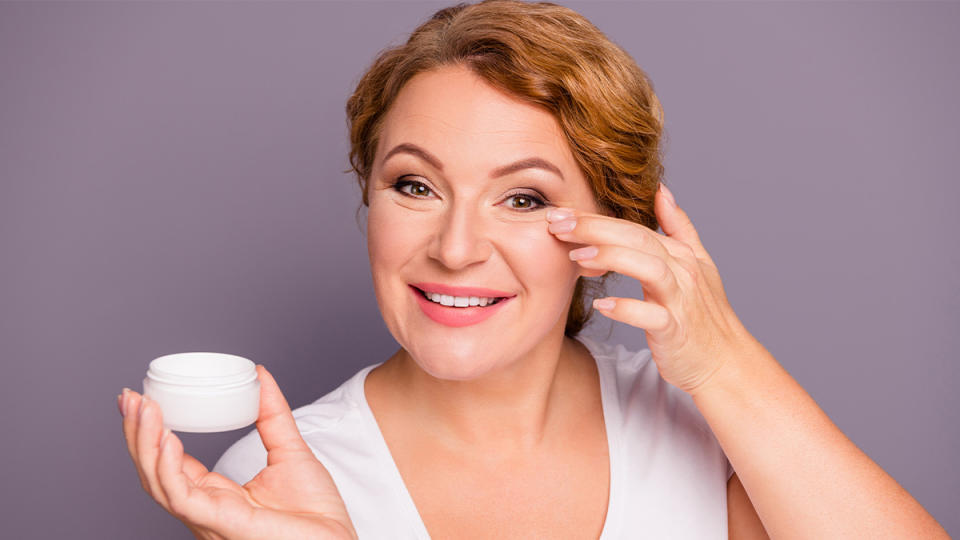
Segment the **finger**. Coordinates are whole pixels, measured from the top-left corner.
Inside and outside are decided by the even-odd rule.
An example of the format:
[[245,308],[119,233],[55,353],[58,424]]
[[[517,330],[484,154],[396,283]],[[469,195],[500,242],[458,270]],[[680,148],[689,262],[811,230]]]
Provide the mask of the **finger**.
[[[701,276],[706,282],[720,297],[725,298],[722,283],[714,263],[698,239],[692,245],[675,238],[661,234],[637,223],[602,215],[583,212],[572,209],[564,209],[566,214],[573,214],[574,229],[570,231],[556,231],[554,226],[562,221],[553,221],[550,226],[551,231],[560,241],[598,245],[606,244],[623,246],[643,251],[660,256],[677,276]],[[585,276],[595,276],[602,275],[602,270],[580,273]],[[548,214],[548,220],[555,219]]]
[[156,471],[160,487],[170,505],[171,511],[178,515],[182,515],[183,502],[187,498],[190,487],[190,480],[183,470],[183,448],[178,439],[171,431],[165,430],[161,439]]
[[184,454],[182,443],[176,435],[171,432],[167,432],[160,447],[157,468],[157,477],[169,506],[169,511],[177,517],[202,526],[208,522],[212,502],[207,494],[196,488],[196,482],[184,470],[185,457],[192,457]]
[[141,401],[141,407],[139,413],[139,424],[137,432],[137,453],[139,466],[147,482],[147,492],[165,508],[169,509],[164,493],[157,477],[157,463],[159,451],[159,444],[163,429],[162,424],[162,415],[157,403],[144,397]]
[[[636,327],[655,332],[669,332],[675,325],[675,320],[667,309],[657,303],[631,298],[609,297],[601,299],[594,300],[594,307],[604,315],[610,318]],[[609,308],[603,307],[603,301],[612,301],[613,305]]]
[[[195,483],[199,482],[202,477],[209,473],[209,470],[199,460],[188,454],[184,454],[183,457],[182,469],[189,479]],[[181,442],[177,443],[182,446]]]
[[[199,483],[203,477],[209,473],[208,468],[198,460],[192,456],[183,452],[182,446],[182,442],[174,433],[176,440],[175,445],[179,445],[181,448],[179,452],[181,461],[180,468],[189,480],[195,484]],[[163,438],[171,435],[161,435],[160,453],[163,451]],[[168,429],[163,432],[166,433]]]
[[[611,270],[638,280],[641,284],[646,296],[665,306],[672,305],[679,295],[680,287],[675,273],[664,259],[654,255],[633,249],[620,246],[603,245],[601,246],[590,246],[571,251],[570,255],[577,263],[586,268]],[[595,253],[594,257],[574,259],[591,253]]]
[[[657,237],[663,237],[651,229],[640,224],[622,219],[576,211],[575,215],[571,218],[551,223],[547,229],[558,239],[562,241],[582,244],[599,245],[615,245],[643,251],[666,258],[670,255],[665,246]],[[572,230],[566,230],[573,224]]]
[[[217,522],[225,518],[218,509],[218,504],[207,490],[220,493],[225,490],[235,493],[241,500],[245,498],[242,488],[237,484],[219,475],[214,474],[207,478],[202,488],[199,482],[200,477],[192,478],[186,471],[186,464],[191,461],[198,463],[192,456],[184,453],[184,449],[179,437],[168,431],[160,446],[157,471],[160,484],[169,503],[169,511],[184,522],[190,530],[199,538],[203,529],[221,530],[224,524]],[[226,511],[230,521],[236,521],[236,514]]]
[[[703,245],[699,236],[687,213],[676,204],[674,197],[667,186],[661,183],[656,196],[655,205],[655,211],[662,229],[668,236],[658,235],[676,259],[685,262],[685,267],[701,275],[712,290],[726,302],[726,296],[716,264]],[[692,252],[697,261],[692,261],[684,252],[688,249]],[[679,243],[674,249],[670,249],[671,243]]]
[[136,392],[125,388],[123,394],[123,403],[124,417],[122,422],[124,435],[126,442],[127,448],[142,486],[146,491],[148,484],[146,478],[142,473],[138,458],[137,449],[137,429],[139,425],[139,417],[138,412],[141,401],[141,396]]
[[698,258],[710,261],[710,257],[703,246],[699,236],[692,222],[686,212],[677,205],[672,194],[665,184],[661,183],[655,198],[655,212],[659,223],[665,234],[690,246]]
[[660,233],[656,233],[656,238],[665,248],[670,255],[676,259],[682,259],[686,258],[692,260],[696,260],[696,254],[689,245],[678,240],[662,234]]
[[691,246],[678,240],[658,233],[657,237],[664,245],[673,258],[690,273],[700,275],[706,282],[711,289],[726,301],[726,297],[722,281],[715,263],[704,250],[698,255],[695,249]]
[[299,453],[306,452],[312,454],[303,439],[298,429],[290,408],[272,375],[261,365],[257,365],[258,376],[261,384],[260,405],[259,415],[256,426],[268,455],[268,465],[286,456],[288,452]]

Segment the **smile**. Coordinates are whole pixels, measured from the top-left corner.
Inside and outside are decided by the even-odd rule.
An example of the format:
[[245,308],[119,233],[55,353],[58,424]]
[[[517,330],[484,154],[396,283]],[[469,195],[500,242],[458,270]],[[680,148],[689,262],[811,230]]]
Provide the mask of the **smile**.
[[455,296],[436,293],[428,293],[412,285],[408,285],[424,314],[433,321],[451,327],[461,327],[477,324],[484,321],[502,309],[514,297],[459,296]]
[[428,293],[421,290],[420,292],[430,301],[449,307],[455,307],[460,308],[474,306],[478,306],[483,307],[497,303],[505,297],[489,297],[467,296],[455,296],[436,293]]

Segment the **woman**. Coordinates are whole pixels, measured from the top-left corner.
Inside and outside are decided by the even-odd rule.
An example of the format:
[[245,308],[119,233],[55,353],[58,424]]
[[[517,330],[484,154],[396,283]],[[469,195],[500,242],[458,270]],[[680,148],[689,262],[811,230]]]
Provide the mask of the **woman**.
[[[662,116],[650,83],[633,61],[580,15],[560,6],[497,0],[441,10],[414,32],[406,45],[383,52],[361,80],[347,107],[351,130],[351,160],[368,207],[368,245],[375,290],[384,322],[401,347],[390,359],[364,368],[335,391],[292,414],[271,376],[260,366],[262,397],[257,429],[230,448],[211,473],[185,452],[178,438],[162,429],[158,406],[127,390],[119,400],[129,449],[146,491],[201,538],[650,537],[682,538],[947,536],[943,529],[915,500],[844,436],[736,317],[725,297],[719,274],[687,216],[660,181]],[[641,282],[645,298],[596,298],[592,305],[603,315],[644,330],[650,350],[634,352],[577,335],[590,316],[585,300],[612,270]]]

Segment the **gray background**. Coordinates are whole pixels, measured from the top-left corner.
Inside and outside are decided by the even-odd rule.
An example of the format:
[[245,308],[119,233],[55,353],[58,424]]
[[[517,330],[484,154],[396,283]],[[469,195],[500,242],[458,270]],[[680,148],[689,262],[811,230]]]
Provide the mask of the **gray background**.
[[[142,493],[123,444],[114,397],[124,385],[139,389],[149,359],[174,351],[211,350],[243,355],[269,366],[294,407],[324,395],[363,366],[383,360],[396,348],[380,317],[371,286],[364,238],[354,215],[360,196],[348,168],[344,103],[354,83],[380,49],[400,41],[424,18],[447,3],[43,3],[0,3],[0,355],[3,361],[0,394],[2,533],[9,538],[187,538],[187,530]],[[667,179],[719,266],[734,308],[747,325],[851,439],[923,504],[954,535],[960,534],[960,501],[957,334],[960,319],[957,161],[960,136],[959,4],[904,3],[569,3],[625,48],[652,77],[667,115]],[[188,450],[209,466],[241,432],[183,436]],[[641,348],[643,331],[602,320],[586,333]],[[636,284],[624,277],[614,294],[639,294]]]

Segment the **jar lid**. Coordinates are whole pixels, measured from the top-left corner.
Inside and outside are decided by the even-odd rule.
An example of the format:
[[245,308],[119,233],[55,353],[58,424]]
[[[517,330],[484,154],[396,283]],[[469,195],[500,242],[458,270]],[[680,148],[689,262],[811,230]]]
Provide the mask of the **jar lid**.
[[257,378],[255,364],[248,359],[230,354],[210,352],[188,352],[171,354],[159,357],[151,361],[146,376],[154,381],[187,386],[210,387],[230,387],[248,384]]

